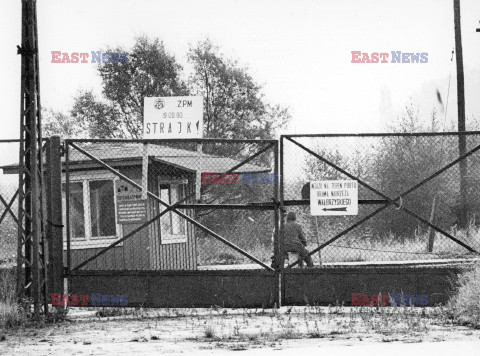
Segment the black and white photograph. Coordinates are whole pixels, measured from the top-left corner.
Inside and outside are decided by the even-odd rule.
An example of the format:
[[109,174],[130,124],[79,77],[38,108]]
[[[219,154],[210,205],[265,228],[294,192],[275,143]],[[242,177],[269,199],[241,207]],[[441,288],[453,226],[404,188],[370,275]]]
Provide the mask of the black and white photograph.
[[0,355],[216,355],[272,356],[301,355],[369,356],[375,354],[403,355],[472,356],[480,355],[480,0],[0,0],[0,102],[1,106],[0,155]]

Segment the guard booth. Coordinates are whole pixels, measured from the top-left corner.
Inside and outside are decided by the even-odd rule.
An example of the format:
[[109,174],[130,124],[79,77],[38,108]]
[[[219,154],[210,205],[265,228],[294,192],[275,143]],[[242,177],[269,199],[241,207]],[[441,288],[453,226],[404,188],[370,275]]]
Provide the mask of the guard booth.
[[[69,211],[70,217],[69,225],[71,265],[76,266],[136,229],[144,222],[151,219],[162,211],[162,206],[150,198],[144,208],[144,218],[133,217],[133,222],[124,221],[119,210],[123,198],[141,200],[142,191],[78,152],[71,152],[68,164]],[[86,264],[83,270],[193,270],[197,269],[196,245],[193,227],[173,212],[169,212],[148,227],[137,232],[129,238],[119,243],[104,254]],[[192,196],[184,203],[194,203],[197,171],[205,169],[209,162],[209,157],[200,160],[186,151],[166,147],[160,156],[158,146],[150,145],[148,155],[148,190],[168,202],[175,203],[189,195]],[[138,184],[142,186],[142,159],[143,145],[139,143],[109,143],[105,142],[88,145],[88,152]],[[64,206],[66,206],[67,176],[66,171],[63,175],[62,194]],[[194,217],[194,209],[183,209],[188,216]],[[65,254],[67,249],[67,237],[65,232]],[[64,220],[66,221],[66,209],[64,209]],[[178,162],[183,155],[183,161]]]

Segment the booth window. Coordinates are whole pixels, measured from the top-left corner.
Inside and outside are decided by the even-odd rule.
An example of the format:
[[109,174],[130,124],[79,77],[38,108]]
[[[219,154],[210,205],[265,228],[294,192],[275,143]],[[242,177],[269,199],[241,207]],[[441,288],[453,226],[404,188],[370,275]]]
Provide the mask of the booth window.
[[83,190],[83,184],[80,182],[75,182],[70,184],[70,233],[71,238],[85,238],[85,224],[84,213]]
[[[116,201],[114,185],[114,177],[87,175],[77,176],[73,175],[69,184],[70,202],[70,226],[71,248],[81,248],[102,247],[107,246],[115,239],[120,237],[121,230],[120,226],[116,223]],[[66,206],[66,183],[62,183],[62,193],[64,207]],[[64,222],[66,216],[64,208]]]
[[[187,242],[186,224],[186,220],[174,212],[169,211],[160,218],[160,230],[161,242],[162,244],[181,243]],[[185,197],[185,188],[186,182],[182,181],[160,181],[159,188],[159,198],[170,205],[174,204]],[[159,202],[160,212],[167,208]],[[183,209],[178,210],[185,213]]]
[[116,232],[114,191],[113,180],[97,180],[95,181],[89,181],[90,201],[90,207],[91,237],[102,237],[115,236]]

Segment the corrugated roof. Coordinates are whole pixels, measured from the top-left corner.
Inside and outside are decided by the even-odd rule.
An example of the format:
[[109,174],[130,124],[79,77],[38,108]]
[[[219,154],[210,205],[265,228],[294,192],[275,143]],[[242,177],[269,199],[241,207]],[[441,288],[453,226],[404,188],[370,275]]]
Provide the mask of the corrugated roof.
[[[178,167],[192,171],[219,173],[225,172],[239,164],[242,160],[183,149],[174,148],[166,146],[154,144],[148,144],[148,153],[149,157],[160,162],[174,165]],[[143,155],[143,143],[109,143],[91,143],[78,145],[83,149],[99,159],[109,161],[119,161],[128,160],[132,161],[141,160]],[[94,163],[91,159],[81,153],[74,148],[70,148],[69,153],[69,161],[76,164],[87,163]],[[244,172],[270,172],[270,167],[248,163],[233,172],[239,173]],[[4,173],[15,173],[19,165],[8,165],[0,168],[4,169]]]

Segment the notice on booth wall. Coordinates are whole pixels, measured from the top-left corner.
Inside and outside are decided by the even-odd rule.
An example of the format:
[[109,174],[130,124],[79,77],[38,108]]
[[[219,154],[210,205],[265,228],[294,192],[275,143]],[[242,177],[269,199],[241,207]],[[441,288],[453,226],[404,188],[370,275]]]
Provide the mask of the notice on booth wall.
[[326,180],[324,181],[314,181],[310,182],[310,201],[311,215],[316,216],[330,216],[353,215],[358,215],[358,182],[354,180]]
[[144,97],[144,114],[143,139],[176,139],[199,138],[203,137],[203,96],[178,96],[176,97]]
[[117,222],[120,224],[137,224],[142,223],[146,221],[147,211],[147,202],[145,198],[140,200],[117,201]]
[[[142,191],[127,182],[120,180],[116,182],[117,215],[117,224],[139,224],[147,221],[147,200],[142,198]],[[136,183],[141,184],[141,180],[134,180]]]

